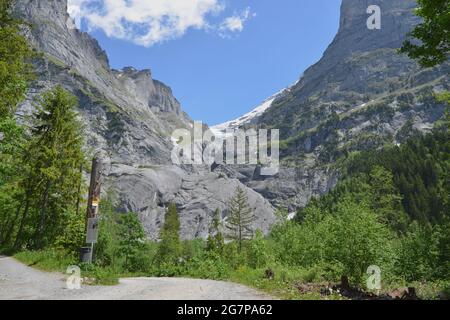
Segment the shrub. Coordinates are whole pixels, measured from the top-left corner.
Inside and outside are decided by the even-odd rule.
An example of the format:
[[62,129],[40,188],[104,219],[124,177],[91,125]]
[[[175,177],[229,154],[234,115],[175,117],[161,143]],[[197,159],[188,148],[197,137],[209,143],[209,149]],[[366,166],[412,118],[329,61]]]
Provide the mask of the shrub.
[[125,258],[125,268],[130,271],[136,271],[140,269],[137,266],[137,261],[138,257],[142,258],[141,254],[140,254],[144,247],[145,243],[145,233],[143,227],[136,214],[132,213],[128,213],[120,216],[119,233],[118,231],[119,239],[119,248],[118,252],[120,256]]
[[82,215],[77,215],[74,213],[68,213],[66,219],[67,223],[65,227],[64,232],[59,236],[57,238],[55,242],[55,247],[60,250],[64,250],[73,255],[77,257],[79,253],[80,249],[84,244],[85,240],[85,217]]
[[407,281],[426,280],[432,280],[438,278],[448,278],[448,269],[449,265],[448,256],[448,248],[449,244],[448,237],[448,225],[438,226],[420,225],[416,222],[413,222],[405,236],[400,239],[400,243],[397,249],[397,261],[396,266],[397,274]]
[[358,204],[348,200],[343,200],[336,207],[336,211],[332,214],[323,213],[319,208],[312,208],[306,211],[306,216],[303,224],[288,223],[275,229],[272,233],[277,259],[280,263],[301,267],[310,268],[321,265],[327,274],[337,280],[343,275],[350,277],[357,283],[361,282],[367,269],[371,265],[377,265],[386,270],[391,270],[392,250],[391,233],[387,227],[378,221],[377,216],[366,205]]
[[264,236],[259,229],[256,233],[254,238],[249,244],[247,252],[248,256],[248,263],[250,267],[255,268],[261,268],[266,266],[271,262],[271,257],[268,251],[267,244],[264,238]]

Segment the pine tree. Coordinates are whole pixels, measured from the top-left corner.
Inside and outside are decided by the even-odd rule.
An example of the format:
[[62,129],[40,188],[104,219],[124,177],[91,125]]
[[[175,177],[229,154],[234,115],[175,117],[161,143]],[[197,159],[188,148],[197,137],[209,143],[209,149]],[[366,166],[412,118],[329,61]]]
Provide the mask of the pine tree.
[[54,90],[44,93],[36,106],[37,110],[33,116],[32,123],[32,135],[23,159],[25,165],[26,177],[21,183],[21,187],[24,191],[19,228],[16,236],[15,247],[25,244],[35,248],[41,248],[52,243],[65,227],[67,214],[72,214],[79,197],[79,187],[82,177],[79,168],[85,160],[83,149],[82,127],[75,112],[77,104],[77,99],[58,85]]
[[255,221],[255,216],[253,212],[248,203],[248,197],[245,191],[241,187],[237,187],[234,197],[230,199],[229,204],[229,210],[230,214],[226,222],[226,228],[230,231],[227,235],[227,237],[233,240],[238,242],[240,252],[242,250],[242,246],[244,241],[252,238],[254,233],[251,228],[251,224]]
[[175,204],[170,204],[165,217],[165,222],[160,234],[160,242],[157,254],[157,261],[159,264],[164,263],[172,263],[176,264],[181,255],[182,249],[181,243],[179,235],[180,227],[180,223],[178,214],[177,209]]

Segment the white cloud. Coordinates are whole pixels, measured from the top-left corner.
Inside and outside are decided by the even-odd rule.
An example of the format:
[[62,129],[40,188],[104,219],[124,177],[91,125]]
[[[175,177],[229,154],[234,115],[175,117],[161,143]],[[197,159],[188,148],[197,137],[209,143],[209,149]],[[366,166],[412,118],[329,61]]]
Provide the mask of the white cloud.
[[81,21],[85,22],[89,29],[102,29],[108,36],[133,42],[139,45],[148,47],[157,43],[181,37],[190,29],[218,30],[222,33],[226,32],[241,32],[244,28],[244,23],[253,16],[248,8],[241,13],[227,18],[217,27],[210,23],[209,19],[218,15],[224,11],[225,7],[220,0],[68,0],[68,12],[80,27]]
[[235,33],[238,32],[242,32],[244,28],[244,24],[250,19],[256,16],[256,14],[251,12],[251,11],[250,7],[248,7],[240,13],[236,14],[225,19],[220,26],[219,29],[222,32],[231,32]]

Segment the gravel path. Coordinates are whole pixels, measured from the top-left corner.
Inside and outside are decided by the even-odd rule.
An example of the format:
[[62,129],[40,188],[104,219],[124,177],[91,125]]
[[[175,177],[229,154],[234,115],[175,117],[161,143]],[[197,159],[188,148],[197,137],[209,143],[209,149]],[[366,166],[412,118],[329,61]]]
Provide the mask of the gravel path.
[[232,283],[207,280],[202,280],[178,278],[133,278],[121,279],[118,286],[84,286],[79,290],[68,290],[66,283],[67,276],[59,273],[47,273],[28,267],[9,257],[0,257],[0,300],[86,300],[268,300],[272,298],[257,291],[244,286]]

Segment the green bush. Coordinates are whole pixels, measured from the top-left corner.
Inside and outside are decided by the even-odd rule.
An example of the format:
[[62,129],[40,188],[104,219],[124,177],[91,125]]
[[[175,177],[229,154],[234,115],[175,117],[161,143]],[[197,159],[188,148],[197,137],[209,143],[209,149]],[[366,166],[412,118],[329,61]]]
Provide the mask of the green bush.
[[72,254],[77,257],[81,247],[84,245],[85,239],[85,219],[84,215],[77,215],[74,213],[68,213],[66,219],[67,223],[64,231],[61,235],[57,237],[54,245],[57,249],[66,251]]
[[392,240],[393,236],[387,227],[378,221],[377,215],[372,212],[368,207],[362,204],[357,204],[349,200],[344,200],[337,205],[335,214],[324,214],[316,208],[307,212],[303,224],[297,224],[290,222],[275,229],[271,234],[275,242],[275,250],[278,262],[294,266],[314,268],[319,265],[324,266],[324,270],[338,280],[341,276],[346,275],[357,283],[361,282],[367,269],[371,265],[377,265],[386,270],[391,270],[392,258]]
[[145,245],[146,237],[145,232],[137,214],[131,213],[120,215],[118,229],[118,256],[125,259],[124,265],[125,269],[132,272],[139,271],[139,266],[137,265],[142,263],[142,253]]
[[253,268],[261,268],[267,266],[272,261],[270,253],[269,254],[267,243],[262,232],[258,230],[255,235],[254,239],[249,243],[247,251],[248,259],[248,264]]
[[186,269],[187,273],[190,277],[206,279],[222,280],[228,278],[230,274],[230,266],[224,261],[222,257],[215,253],[208,253],[201,257],[192,260],[186,265]]
[[449,233],[450,231],[448,223],[440,226],[420,225],[414,221],[405,236],[400,239],[397,249],[397,257],[396,270],[399,276],[408,281],[445,279],[449,279],[450,259],[449,261],[450,246]]

